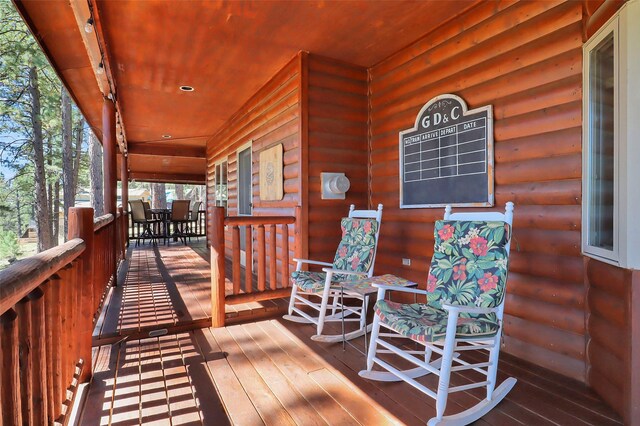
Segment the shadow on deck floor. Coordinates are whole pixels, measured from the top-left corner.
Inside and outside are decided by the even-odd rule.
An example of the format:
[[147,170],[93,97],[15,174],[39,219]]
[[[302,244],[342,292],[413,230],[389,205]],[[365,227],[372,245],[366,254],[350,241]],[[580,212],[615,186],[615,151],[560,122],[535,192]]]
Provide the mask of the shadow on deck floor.
[[[110,343],[94,347],[93,378],[81,419],[83,425],[112,424],[116,425],[155,424],[255,425],[320,424],[345,425],[423,424],[435,414],[434,401],[403,383],[370,382],[361,378],[357,374],[365,365],[365,358],[356,348],[363,349],[363,337],[354,342],[356,347],[314,342],[310,338],[314,331],[312,326],[292,323],[279,319],[260,320],[216,329],[209,328],[182,330],[176,325],[205,319],[210,309],[209,270],[204,246],[192,248],[177,245],[168,247],[141,247],[131,251],[129,263],[123,271],[122,285],[114,290],[98,325],[95,340]],[[597,396],[582,384],[506,354],[501,354],[499,382],[512,375],[519,381],[506,399],[476,424],[482,425],[616,425],[622,422]],[[451,394],[447,413],[459,412],[483,398],[482,389]],[[162,337],[141,338],[147,327],[165,326],[173,323],[171,333]],[[468,383],[474,371],[452,376],[454,385]],[[115,343],[121,336],[108,341],[106,333],[129,334],[129,339]],[[420,379],[433,387],[436,377]],[[336,333],[335,324],[328,327]]]

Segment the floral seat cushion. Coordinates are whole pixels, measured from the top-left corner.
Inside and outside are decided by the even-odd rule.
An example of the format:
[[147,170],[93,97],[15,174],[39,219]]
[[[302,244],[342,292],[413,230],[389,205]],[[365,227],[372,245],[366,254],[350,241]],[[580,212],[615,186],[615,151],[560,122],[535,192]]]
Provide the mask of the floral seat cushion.
[[[343,218],[341,221],[342,237],[334,258],[333,264],[333,268],[355,272],[368,272],[373,264],[376,245],[376,235],[378,230],[379,224],[375,219],[365,219]],[[343,276],[340,281],[356,278],[359,277],[347,278]]]
[[508,255],[506,247],[510,239],[510,225],[502,221],[452,221],[442,220],[436,222],[434,233],[435,240],[434,251],[427,281],[427,303],[437,309],[442,309],[442,303],[467,306],[496,307],[502,303],[507,279]]
[[327,274],[323,272],[301,271],[294,271],[291,275],[291,284],[306,292],[315,293],[320,293],[323,291]]
[[[376,235],[380,224],[374,219],[365,219],[343,218],[341,222],[342,238],[334,257],[333,268],[353,272],[362,272],[363,275],[332,274],[332,283],[362,279],[373,265],[376,245]],[[326,273],[322,272],[300,271],[294,271],[291,275],[291,283],[303,291],[313,293],[319,293],[323,291],[326,279]]]
[[[402,304],[386,300],[379,300],[375,306],[375,314],[380,317],[382,323],[398,333],[417,342],[429,343],[444,340],[446,333],[448,312],[423,304]],[[493,314],[466,314],[462,313],[458,319],[458,324],[455,337],[464,338],[474,337],[487,338],[495,336],[499,328],[497,316]]]

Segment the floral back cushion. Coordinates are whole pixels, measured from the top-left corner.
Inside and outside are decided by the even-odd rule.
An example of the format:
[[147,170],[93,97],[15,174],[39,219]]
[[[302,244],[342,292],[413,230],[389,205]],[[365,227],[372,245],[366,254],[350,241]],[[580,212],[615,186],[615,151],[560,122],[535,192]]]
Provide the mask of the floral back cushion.
[[[380,224],[374,219],[365,219],[343,218],[341,222],[342,238],[335,255],[333,263],[334,268],[344,270],[356,272],[368,272],[372,264],[374,257],[376,245],[376,234]],[[348,275],[338,277],[335,280],[349,280],[363,278],[358,276]]]
[[485,307],[495,307],[502,303],[507,278],[508,258],[506,247],[510,239],[511,229],[508,223],[500,221],[452,221],[442,220],[436,222],[434,234],[435,240],[434,253],[431,263],[427,283],[427,301],[429,305],[441,309],[443,303],[458,305]]

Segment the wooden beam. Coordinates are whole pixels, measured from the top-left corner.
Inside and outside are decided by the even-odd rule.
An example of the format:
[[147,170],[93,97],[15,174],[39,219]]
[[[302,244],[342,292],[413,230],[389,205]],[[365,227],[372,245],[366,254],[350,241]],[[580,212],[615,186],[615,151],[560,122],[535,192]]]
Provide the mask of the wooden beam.
[[130,171],[130,179],[135,180],[153,182],[187,183],[192,184],[205,184],[205,174],[185,174],[163,173],[140,172]]
[[[106,96],[110,93],[109,82],[106,74],[104,71],[103,56],[98,43],[98,39],[95,33],[95,22],[93,26],[94,30],[90,33],[87,33],[84,28],[88,20],[93,18],[87,1],[77,0],[70,0],[70,5],[76,20],[78,26],[79,32],[86,49],[88,57],[98,85],[103,95]],[[102,72],[100,75],[97,71],[102,64]]]
[[268,289],[264,291],[229,295],[225,297],[225,303],[229,305],[233,305],[277,299],[289,297],[291,293],[291,288],[281,288],[277,289]]
[[104,205],[105,213],[112,213],[115,217],[116,211],[117,188],[116,157],[116,151],[117,143],[116,139],[115,112],[115,104],[110,100],[104,97],[102,114],[103,128],[103,169],[104,191]]
[[206,154],[206,149],[204,146],[200,147],[172,145],[157,145],[129,143],[128,148],[128,153],[132,155],[148,155],[168,157],[190,157],[205,158]]
[[125,212],[128,211],[128,181],[129,177],[128,176],[128,161],[126,155],[121,155],[120,179],[121,181],[121,200],[123,209]]

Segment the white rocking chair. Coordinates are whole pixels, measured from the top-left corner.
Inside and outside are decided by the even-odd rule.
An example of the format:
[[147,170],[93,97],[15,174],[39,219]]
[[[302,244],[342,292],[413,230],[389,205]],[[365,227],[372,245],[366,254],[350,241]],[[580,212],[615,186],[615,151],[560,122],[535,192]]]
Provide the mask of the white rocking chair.
[[[340,282],[365,278],[373,275],[383,207],[380,203],[377,210],[356,210],[354,205],[350,205],[349,216],[341,220],[342,238],[335,255],[333,263],[315,261],[306,259],[295,259],[297,266],[291,277],[292,289],[288,312],[283,318],[295,322],[317,324],[317,333],[311,339],[326,342],[343,341],[343,334],[333,335],[322,335],[325,322],[359,322],[357,330],[344,334],[344,341],[364,335],[366,323],[367,299],[361,296],[342,291],[343,298],[358,299],[360,303],[354,306],[345,304],[341,294]],[[322,272],[302,271],[303,264],[323,266]],[[299,307],[306,306],[318,312],[318,316],[313,316]],[[314,302],[310,299],[320,297],[320,302]],[[347,318],[353,314],[358,317]],[[332,312],[327,315],[328,309]]]
[[[446,207],[444,220],[436,222],[434,255],[431,262],[426,290],[376,285],[378,292],[366,369],[359,373],[360,377],[381,381],[404,381],[436,400],[436,417],[429,420],[428,424],[466,425],[480,418],[500,402],[516,383],[516,378],[509,378],[496,388],[496,378],[502,329],[513,211],[513,203],[507,202],[505,212],[451,213],[451,206]],[[486,386],[486,398],[467,410],[450,416],[444,416],[449,393],[471,389]],[[487,378],[479,382],[455,386],[450,386],[450,373],[469,369],[480,373]],[[385,300],[385,293],[392,290],[427,296],[426,303],[403,304]],[[378,354],[394,354],[416,366],[402,371],[380,358]],[[472,363],[460,358],[460,353],[469,350],[488,351],[487,361]],[[440,376],[436,393],[415,379],[429,374]],[[399,337],[401,342],[405,339],[423,345],[425,349],[413,350],[397,343]],[[373,371],[374,363],[387,371]],[[435,352],[441,356],[433,361],[431,354]],[[380,332],[381,326],[392,332]],[[382,338],[394,338],[393,343]]]

